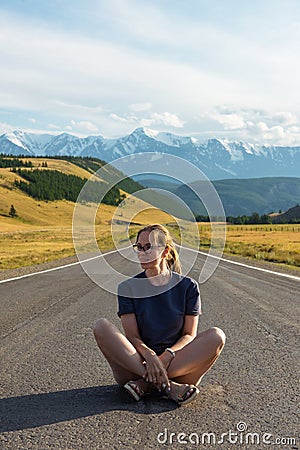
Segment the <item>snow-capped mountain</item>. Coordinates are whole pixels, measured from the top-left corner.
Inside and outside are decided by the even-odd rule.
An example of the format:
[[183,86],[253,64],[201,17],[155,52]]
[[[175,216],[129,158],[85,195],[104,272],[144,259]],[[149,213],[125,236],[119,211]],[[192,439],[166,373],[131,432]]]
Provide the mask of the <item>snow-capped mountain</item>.
[[16,131],[6,133],[0,136],[0,152],[4,153],[19,154],[29,155],[33,156],[38,155],[44,155],[44,148],[51,139],[52,141],[53,135],[49,134],[40,134],[28,133],[24,131],[18,130],[14,130]]
[[117,139],[108,139],[101,136],[91,136],[84,138],[65,133],[58,135],[29,133],[17,130],[0,136],[0,153],[16,155],[45,156],[67,155],[72,156],[90,156],[99,158],[105,161],[110,162],[125,155],[143,152],[155,152],[168,153],[185,159],[191,162],[201,169],[209,179],[268,177],[281,176],[300,177],[300,147],[286,147],[251,144],[240,141],[231,141],[216,139],[210,139],[204,143],[194,138],[176,135],[171,133],[157,131],[139,127],[130,134]]

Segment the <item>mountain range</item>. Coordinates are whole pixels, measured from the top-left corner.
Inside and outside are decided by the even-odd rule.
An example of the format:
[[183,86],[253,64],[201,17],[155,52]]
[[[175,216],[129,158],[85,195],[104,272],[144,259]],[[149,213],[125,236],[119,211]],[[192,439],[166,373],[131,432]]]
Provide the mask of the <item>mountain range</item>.
[[300,170],[300,147],[277,146],[252,144],[241,141],[231,141],[212,138],[205,142],[201,142],[193,137],[181,136],[166,132],[160,132],[144,128],[138,128],[130,134],[116,139],[111,139],[100,136],[90,136],[82,138],[67,133],[63,133],[58,135],[30,133],[25,131],[17,130],[0,135],[0,153],[15,155],[34,156],[60,156],[64,155],[84,157],[86,156],[95,157],[113,164],[114,159],[131,154],[143,152],[155,152],[166,153],[183,158],[199,167],[209,179],[214,180],[242,178],[277,177],[299,177]]

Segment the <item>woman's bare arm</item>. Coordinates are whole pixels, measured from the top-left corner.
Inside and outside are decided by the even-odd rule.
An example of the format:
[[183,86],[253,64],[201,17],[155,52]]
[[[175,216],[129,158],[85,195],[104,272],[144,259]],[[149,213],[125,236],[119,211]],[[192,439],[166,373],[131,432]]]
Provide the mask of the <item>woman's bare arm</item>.
[[[176,343],[171,346],[172,350],[176,352],[191,342],[195,338],[197,334],[197,330],[198,326],[199,316],[186,315],[183,328],[182,335]],[[172,354],[168,351],[164,351],[159,357],[163,364],[167,370],[173,358]]]
[[195,338],[197,334],[197,330],[198,326],[199,316],[186,315],[185,318],[184,325],[182,333],[182,335],[178,341],[173,345],[172,344],[172,349],[175,351],[179,350],[189,343],[190,342]]
[[145,359],[145,372],[144,377],[147,381],[152,382],[160,389],[163,384],[169,387],[169,382],[167,374],[165,367],[160,359],[153,350],[146,345],[142,340],[139,332],[135,314],[126,314],[121,316],[121,320],[124,331],[127,338],[133,345],[141,356]]
[[124,331],[127,338],[133,345],[141,356],[146,360],[149,355],[155,355],[155,352],[145,344],[142,340],[139,332],[136,318],[134,313],[129,314],[121,315],[121,320]]

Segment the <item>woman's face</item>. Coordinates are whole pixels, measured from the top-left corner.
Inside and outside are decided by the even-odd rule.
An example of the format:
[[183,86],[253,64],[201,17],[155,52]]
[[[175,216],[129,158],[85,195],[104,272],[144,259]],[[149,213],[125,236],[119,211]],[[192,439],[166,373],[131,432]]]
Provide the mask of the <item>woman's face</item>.
[[137,252],[140,263],[143,269],[147,269],[152,268],[159,266],[162,262],[164,257],[163,255],[165,248],[165,246],[159,244],[154,238],[154,232],[144,231],[140,233],[138,238],[137,243],[144,247],[145,245],[147,249],[147,245],[151,244],[151,248],[149,253],[142,250]]

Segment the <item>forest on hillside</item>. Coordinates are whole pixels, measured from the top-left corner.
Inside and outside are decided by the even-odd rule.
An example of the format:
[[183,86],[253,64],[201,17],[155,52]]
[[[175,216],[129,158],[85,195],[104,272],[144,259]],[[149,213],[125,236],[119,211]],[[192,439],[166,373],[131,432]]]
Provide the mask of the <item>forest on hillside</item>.
[[116,179],[122,180],[116,183],[116,187],[123,190],[128,193],[133,193],[142,189],[145,187],[139,183],[128,177],[118,170],[111,165],[100,159],[92,157],[80,157],[64,156],[59,158],[71,162],[79,167],[83,168],[91,173],[95,173],[104,166],[105,170],[101,171],[101,177],[105,179],[109,184],[113,184]]
[[31,161],[25,161],[25,162],[18,158],[12,157],[10,158],[5,155],[1,154],[0,155],[0,168],[4,168],[23,167],[32,167],[33,165]]
[[[275,223],[282,224],[300,224],[300,209],[299,205],[294,206],[296,207],[291,208],[285,213],[278,214],[274,216],[273,215],[265,214],[260,215],[256,212],[252,213],[251,215],[227,216],[225,221],[229,224],[240,225],[246,225],[271,224]],[[222,217],[210,217],[207,215],[195,215],[195,220],[198,222],[216,222],[224,220]]]
[[[101,177],[111,185],[118,189],[121,189],[128,193],[133,193],[145,188],[142,185],[119,171],[111,165],[100,159],[92,157],[57,156],[48,156],[45,158],[71,162],[73,164],[83,169],[92,174],[97,173],[100,169],[104,167],[104,169],[101,173]],[[19,158],[13,155],[0,154],[0,168],[10,168],[12,169],[22,167],[32,168],[34,166],[31,160],[37,159],[34,156],[30,157],[25,161],[22,160],[23,156],[19,154]],[[48,166],[47,162],[41,163],[41,167],[46,167]],[[117,180],[121,180],[116,183],[114,182]]]
[[[15,180],[15,185],[20,189],[35,199],[48,201],[61,200],[65,199],[73,202],[77,201],[78,196],[88,180],[74,175],[68,175],[56,170],[24,170],[15,168],[12,170],[25,180]],[[98,181],[90,181],[81,195],[81,200],[87,202],[102,202],[106,204],[117,206],[125,197],[118,188],[112,187],[106,194],[107,186],[105,183]]]

